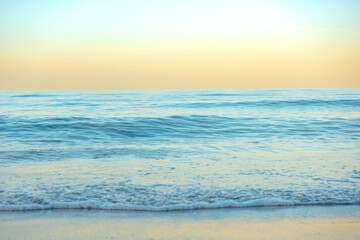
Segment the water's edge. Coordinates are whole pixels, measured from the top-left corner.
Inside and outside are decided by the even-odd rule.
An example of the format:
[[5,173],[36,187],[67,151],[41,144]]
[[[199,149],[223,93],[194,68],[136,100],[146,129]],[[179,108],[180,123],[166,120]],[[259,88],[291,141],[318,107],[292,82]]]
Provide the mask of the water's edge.
[[83,209],[90,210],[122,211],[133,211],[156,212],[181,211],[201,210],[210,209],[218,209],[241,208],[269,208],[307,206],[337,206],[360,205],[360,201],[354,202],[344,202],[302,203],[298,203],[289,201],[272,199],[259,199],[241,203],[233,201],[227,201],[215,203],[205,203],[179,204],[159,207],[151,206],[143,206],[124,204],[102,204],[91,201],[72,203],[56,203],[45,205],[34,204],[26,205],[10,205],[0,204],[0,212],[5,211],[28,211],[51,210],[79,210]]

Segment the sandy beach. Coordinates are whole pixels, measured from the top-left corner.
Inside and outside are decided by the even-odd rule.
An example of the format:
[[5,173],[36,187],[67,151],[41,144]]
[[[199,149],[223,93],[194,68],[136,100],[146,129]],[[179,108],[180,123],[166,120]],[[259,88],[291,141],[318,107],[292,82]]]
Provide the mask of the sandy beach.
[[0,212],[0,238],[4,240],[17,239],[125,239],[360,239],[360,206],[352,206],[315,206],[251,208],[183,211],[160,212],[81,210],[51,210],[16,212]]

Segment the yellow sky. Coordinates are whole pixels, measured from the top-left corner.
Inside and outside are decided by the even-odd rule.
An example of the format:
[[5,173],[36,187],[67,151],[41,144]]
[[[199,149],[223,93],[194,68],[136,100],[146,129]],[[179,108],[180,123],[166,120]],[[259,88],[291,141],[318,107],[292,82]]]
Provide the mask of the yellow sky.
[[2,53],[0,75],[1,80],[0,88],[9,90],[22,89],[130,89],[203,88],[285,88],[360,87],[360,49],[356,44],[321,46],[301,46],[281,44],[257,44],[251,43],[242,45],[198,43],[198,44],[148,46],[117,46],[38,49],[25,50],[17,52]]
[[61,5],[50,3],[41,5],[31,4],[21,12],[15,3],[23,7],[26,2],[17,0],[11,3],[1,3],[5,9],[0,20],[0,32],[4,36],[0,40],[0,90],[75,89],[179,89],[206,88],[333,88],[360,87],[360,30],[356,20],[359,18],[356,9],[360,10],[360,4],[350,0],[339,1],[331,0],[332,5],[322,0],[316,3],[305,1],[268,1],[256,0],[250,4],[245,1],[187,1],[171,5],[154,1],[150,3],[137,0],[145,6],[139,9],[138,5],[124,4],[109,0],[105,3],[97,1],[66,1]]

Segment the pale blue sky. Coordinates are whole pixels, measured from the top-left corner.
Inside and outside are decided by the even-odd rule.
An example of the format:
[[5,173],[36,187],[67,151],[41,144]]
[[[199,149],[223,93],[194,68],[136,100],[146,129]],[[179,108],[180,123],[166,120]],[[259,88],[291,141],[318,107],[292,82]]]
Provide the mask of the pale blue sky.
[[185,88],[322,87],[359,87],[360,70],[358,66],[360,59],[360,0],[196,0],[162,1],[140,0],[123,1],[115,0],[68,0],[64,1],[36,0],[0,0],[0,89],[100,89]]
[[35,45],[120,44],[138,44],[160,40],[168,41],[182,39],[191,41],[196,39],[235,41],[253,34],[262,34],[266,37],[273,37],[265,31],[283,32],[283,35],[292,34],[309,37],[313,36],[334,37],[346,38],[358,35],[360,26],[360,0],[315,0],[233,1],[228,0],[218,1],[211,0],[173,1],[147,1],[143,0],[125,1],[106,0],[96,1],[74,0],[62,1],[0,0],[0,47],[10,46]]

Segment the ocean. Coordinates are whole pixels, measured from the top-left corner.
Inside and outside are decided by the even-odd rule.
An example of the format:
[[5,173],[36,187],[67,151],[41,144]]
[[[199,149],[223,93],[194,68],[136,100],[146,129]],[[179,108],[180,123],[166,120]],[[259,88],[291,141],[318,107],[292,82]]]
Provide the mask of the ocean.
[[165,211],[216,208],[274,206],[360,204],[360,89],[245,89],[241,90],[199,90],[39,91],[0,91],[0,210],[79,209]]

